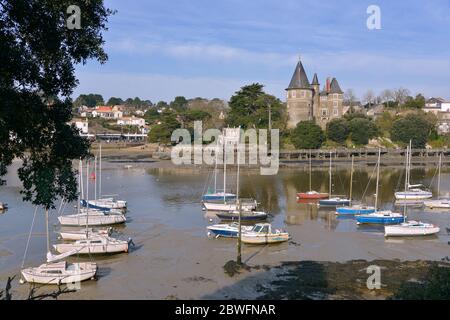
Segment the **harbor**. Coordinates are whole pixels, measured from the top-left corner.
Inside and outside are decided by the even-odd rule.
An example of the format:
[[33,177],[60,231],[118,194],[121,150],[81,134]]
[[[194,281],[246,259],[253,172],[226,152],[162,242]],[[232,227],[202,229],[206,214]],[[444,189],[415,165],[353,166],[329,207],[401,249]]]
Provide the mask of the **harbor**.
[[[124,239],[132,238],[135,245],[128,252],[111,255],[96,255],[94,260],[98,266],[97,281],[82,282],[80,291],[60,296],[64,299],[208,299],[257,298],[263,295],[258,286],[269,285],[284,269],[279,267],[288,261],[346,262],[352,260],[439,261],[448,256],[450,237],[448,233],[448,209],[429,209],[422,206],[408,206],[408,218],[432,223],[442,228],[437,235],[420,238],[385,238],[383,226],[358,226],[353,218],[335,216],[335,210],[297,200],[297,192],[309,190],[309,170],[282,168],[276,176],[261,176],[253,170],[242,170],[240,176],[240,197],[257,199],[261,209],[269,213],[268,221],[275,228],[285,229],[290,235],[290,241],[273,245],[242,245],[242,260],[253,269],[231,277],[224,272],[224,266],[228,261],[236,259],[236,239],[208,238],[207,227],[220,222],[214,213],[202,211],[201,200],[206,181],[212,177],[211,168],[182,168],[162,162],[140,163],[109,162],[105,160],[103,166],[103,194],[119,194],[128,204],[126,225],[114,226],[115,233]],[[9,210],[0,215],[1,228],[0,251],[0,282],[5,283],[8,276],[19,274],[34,208],[21,200],[20,184],[15,172],[20,163],[16,162],[6,177],[9,185],[1,187],[2,200],[9,204]],[[380,208],[395,209],[394,192],[403,188],[404,168],[387,168],[382,166],[380,176]],[[24,266],[37,266],[45,259],[45,227],[43,213],[37,218]],[[356,167],[353,177],[353,197],[373,205],[376,185],[368,183],[374,167]],[[334,164],[332,168],[334,194],[347,194],[351,176],[348,166]],[[437,193],[437,169],[420,167],[411,169],[411,181],[429,186],[433,194]],[[313,189],[324,192],[328,190],[328,168],[312,169]],[[55,209],[49,214],[51,243],[59,243],[57,232],[60,228]],[[29,288],[28,284],[19,285],[17,278],[12,285],[15,298],[26,298]],[[448,196],[450,189],[448,169],[443,167],[440,190],[442,196]],[[228,184],[230,192],[236,192],[236,169],[229,169]],[[80,256],[68,258],[77,262],[89,262],[92,258]],[[76,212],[76,203],[67,204],[65,213]],[[51,289],[45,286],[38,289],[44,292]]]

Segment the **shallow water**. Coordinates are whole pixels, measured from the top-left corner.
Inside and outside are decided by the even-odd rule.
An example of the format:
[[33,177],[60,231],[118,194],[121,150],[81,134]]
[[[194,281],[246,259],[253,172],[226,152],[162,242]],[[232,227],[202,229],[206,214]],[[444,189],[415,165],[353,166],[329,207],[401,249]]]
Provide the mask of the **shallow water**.
[[[199,200],[203,192],[214,185],[214,177],[211,171],[185,168],[161,168],[156,164],[131,164],[132,168],[126,168],[124,163],[106,163],[103,172],[103,194],[119,194],[121,198],[128,201],[127,224],[117,228],[116,235],[125,239],[131,237],[136,245],[129,254],[93,257],[100,264],[100,281],[85,283],[80,293],[73,294],[78,298],[163,298],[174,296],[182,298],[229,297],[221,290],[239,280],[227,279],[223,274],[222,266],[229,260],[235,258],[236,242],[230,239],[207,239],[205,226],[215,222],[214,215],[203,212]],[[352,218],[337,218],[332,209],[320,208],[313,204],[297,203],[295,193],[309,190],[309,178],[308,169],[283,169],[275,176],[260,176],[258,171],[247,170],[243,168],[241,174],[241,193],[243,197],[255,197],[261,204],[261,208],[270,212],[273,226],[286,229],[292,234],[292,241],[281,245],[261,247],[255,246],[243,246],[243,257],[246,262],[258,264],[276,264],[281,261],[310,259],[317,260],[344,261],[348,259],[426,259],[439,260],[450,253],[446,228],[450,228],[450,213],[418,207],[407,207],[408,218],[434,223],[441,227],[441,232],[436,236],[417,239],[384,239],[382,227],[360,227]],[[11,209],[0,215],[0,284],[6,276],[19,273],[23,258],[34,209],[29,203],[21,202],[20,184],[15,174],[16,163],[7,176],[8,186],[0,186],[0,201],[8,203]],[[379,207],[389,209],[394,208],[394,192],[403,187],[403,169],[382,168],[381,177]],[[353,188],[353,199],[373,205],[375,189],[375,175],[373,166],[355,169]],[[45,257],[45,232],[43,211],[39,209],[25,261],[26,266],[41,264]],[[348,195],[349,191],[350,173],[348,168],[333,168],[333,194]],[[411,182],[430,186],[435,196],[437,185],[436,169],[413,169]],[[328,172],[326,168],[313,171],[312,186],[314,190],[328,192]],[[444,170],[441,180],[441,196],[450,193],[450,173]],[[52,210],[50,218],[51,224],[51,243],[58,241],[54,231],[58,229],[56,211]],[[227,177],[227,190],[235,191],[235,172],[230,172]],[[220,173],[216,179],[220,189],[223,185],[223,179]],[[65,207],[64,213],[74,213],[72,204]],[[93,198],[94,185],[92,179],[89,189]],[[89,256],[79,259],[90,260]],[[395,209],[403,211],[403,206]]]

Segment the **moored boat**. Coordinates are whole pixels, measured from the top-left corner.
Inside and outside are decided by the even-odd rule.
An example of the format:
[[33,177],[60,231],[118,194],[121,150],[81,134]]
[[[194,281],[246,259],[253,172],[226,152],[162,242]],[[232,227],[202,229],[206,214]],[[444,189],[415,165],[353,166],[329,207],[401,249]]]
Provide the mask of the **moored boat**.
[[96,236],[98,237],[87,238],[89,239],[78,240],[73,243],[62,243],[53,245],[55,250],[61,253],[69,252],[75,250],[76,250],[78,254],[100,254],[111,253],[128,252],[129,245],[127,241],[117,239],[107,236]]
[[[234,238],[238,236],[239,232],[239,224],[234,222],[235,223],[227,224],[218,224],[212,225],[207,227],[208,233],[208,234],[213,236],[217,238],[219,237]],[[243,232],[249,231],[253,228],[250,226],[241,226],[242,233]]]
[[355,216],[358,224],[380,224],[384,225],[391,224],[396,224],[403,223],[405,220],[405,216],[400,213],[393,212],[389,210],[384,210],[386,211],[377,211],[374,213],[357,215]]
[[425,201],[423,202],[425,206],[432,209],[435,208],[442,208],[446,209],[450,208],[450,200],[448,199],[441,199],[437,200],[431,200]]
[[71,241],[77,240],[81,240],[90,238],[98,236],[107,236],[111,235],[112,231],[112,228],[97,229],[89,228],[87,229],[89,230],[82,229],[84,230],[67,230],[59,231],[60,238],[64,240],[73,240]]
[[332,198],[320,200],[319,203],[320,206],[331,206],[329,207],[338,206],[349,206],[351,201],[348,199],[337,197],[332,197]]
[[30,283],[47,284],[53,284],[55,285],[80,282],[94,278],[97,272],[97,264],[89,262],[77,263],[68,263],[64,260],[59,262],[51,263],[46,263],[36,267],[25,268],[21,270],[22,275],[25,281]]
[[82,199],[80,202],[81,206],[85,207],[86,208],[87,207],[89,202],[89,208],[101,210],[106,211],[111,211],[109,210],[114,209],[125,210],[127,207],[127,202],[123,200],[114,200],[114,198],[101,198],[103,199],[92,200],[86,201],[88,200]]
[[419,222],[411,220],[412,221],[405,222],[398,225],[389,226],[385,226],[385,237],[404,236],[424,236],[431,235],[439,233],[440,228],[432,224],[428,223]]
[[261,224],[257,224],[249,231],[242,233],[241,238],[242,242],[248,244],[271,244],[284,242],[289,240],[290,237],[288,233],[278,229],[272,230],[272,226],[268,223]]
[[398,200],[422,200],[432,198],[432,193],[428,191],[417,188],[413,188],[405,191],[395,192],[395,198]]
[[[203,205],[206,210],[211,211],[224,211],[226,212],[238,210],[237,206],[236,201],[235,201],[227,203],[228,202],[203,202]],[[243,211],[250,211],[255,210],[258,204],[256,200],[251,199],[245,200],[246,199],[241,199],[241,207]]]
[[61,225],[66,226],[96,226],[111,225],[125,223],[126,219],[125,215],[121,214],[113,214],[106,212],[97,211],[86,213],[67,215],[57,217]]
[[205,201],[212,201],[223,200],[225,201],[230,200],[234,200],[236,199],[236,195],[232,193],[217,192],[215,193],[204,194],[202,197],[202,200]]
[[339,215],[350,215],[363,214],[367,214],[374,213],[375,211],[375,207],[362,205],[352,205],[354,206],[345,207],[347,206],[342,207],[338,207],[336,210],[336,214]]
[[[242,211],[241,214],[241,220],[244,221],[254,221],[263,220],[267,219],[268,215],[267,213],[260,211]],[[217,213],[216,216],[222,220],[228,221],[226,220],[234,221],[239,220],[239,212],[237,211],[231,211],[229,212]]]
[[315,191],[308,191],[310,192],[298,193],[297,194],[297,199],[325,199],[329,197],[329,194],[327,193],[322,193]]

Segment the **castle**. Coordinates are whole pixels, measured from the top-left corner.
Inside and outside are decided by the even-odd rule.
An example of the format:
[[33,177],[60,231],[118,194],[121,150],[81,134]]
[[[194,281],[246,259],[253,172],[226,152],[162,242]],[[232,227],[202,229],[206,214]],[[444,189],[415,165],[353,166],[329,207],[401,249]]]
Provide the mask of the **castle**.
[[324,129],[327,123],[332,119],[341,117],[343,113],[343,93],[336,78],[327,78],[326,83],[321,92],[317,74],[314,74],[312,83],[310,83],[303,66],[300,60],[299,60],[287,90],[287,96],[288,128],[294,128],[301,121],[306,121],[310,120],[314,121]]

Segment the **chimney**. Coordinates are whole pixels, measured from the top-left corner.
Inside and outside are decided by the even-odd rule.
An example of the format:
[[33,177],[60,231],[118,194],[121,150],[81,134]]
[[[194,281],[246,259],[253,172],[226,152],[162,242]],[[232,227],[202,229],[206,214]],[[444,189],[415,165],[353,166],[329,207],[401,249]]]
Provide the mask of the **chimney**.
[[330,83],[331,85],[330,81],[330,77],[327,77],[326,82],[326,92],[330,92],[331,88]]

